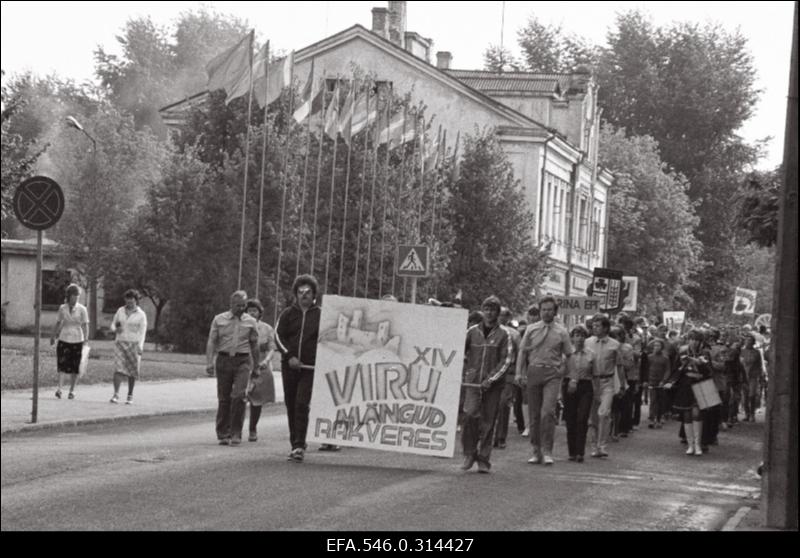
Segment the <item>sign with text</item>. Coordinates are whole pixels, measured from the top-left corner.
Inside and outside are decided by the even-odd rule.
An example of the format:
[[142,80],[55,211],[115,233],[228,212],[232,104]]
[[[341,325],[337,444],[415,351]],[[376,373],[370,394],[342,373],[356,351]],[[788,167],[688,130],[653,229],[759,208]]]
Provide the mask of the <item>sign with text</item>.
[[685,311],[663,311],[663,323],[671,330],[676,330],[681,334],[685,323]]
[[605,268],[594,268],[591,296],[601,298],[601,311],[605,312],[607,311],[612,312],[617,311],[621,308],[622,294],[622,285],[623,275],[622,271]]
[[737,287],[735,291],[734,301],[732,313],[735,315],[755,315],[755,306],[757,291],[753,290]]
[[622,294],[623,298],[622,305],[622,311],[629,312],[636,312],[638,305],[638,277],[634,276],[622,276]]
[[465,309],[415,305],[383,300],[373,300],[327,295],[322,306],[314,382],[309,420],[308,440],[316,442],[434,456],[452,457],[455,451],[459,401],[468,313]]
[[599,297],[580,297],[554,296],[559,307],[558,314],[563,316],[566,315],[593,315],[600,312],[600,305],[602,301]]

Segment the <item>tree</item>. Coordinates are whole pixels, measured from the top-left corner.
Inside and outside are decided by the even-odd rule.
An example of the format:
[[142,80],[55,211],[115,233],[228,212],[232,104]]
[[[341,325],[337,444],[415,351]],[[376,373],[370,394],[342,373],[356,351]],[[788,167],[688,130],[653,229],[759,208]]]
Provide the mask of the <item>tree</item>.
[[494,293],[508,306],[518,306],[527,302],[535,286],[542,282],[546,269],[545,262],[540,258],[529,234],[521,232],[533,230],[533,218],[518,182],[514,177],[512,166],[492,131],[476,129],[475,134],[464,138],[464,154],[458,179],[452,184],[446,211],[453,230],[454,239],[448,271],[449,288],[464,292],[464,305],[477,306],[484,297]]
[[[143,186],[157,179],[164,154],[163,148],[149,132],[135,132],[132,118],[124,116],[106,102],[98,100],[96,113],[82,120],[83,127],[96,139],[96,151],[87,137],[76,137],[77,131],[63,127],[59,129],[49,152],[48,171],[65,188],[66,206],[63,218],[54,228],[62,245],[64,267],[73,269],[89,291],[90,300],[94,302],[97,285],[113,264],[113,256],[128,229],[127,223],[132,214],[136,201],[143,198]],[[96,306],[92,305],[90,319],[96,315]]]
[[161,316],[168,303],[176,298],[179,292],[185,289],[183,271],[192,264],[187,251],[190,241],[204,225],[199,216],[203,188],[208,178],[208,166],[198,159],[194,150],[189,149],[184,152],[173,151],[163,166],[161,176],[149,185],[144,203],[139,208],[126,233],[120,240],[119,249],[113,254],[105,285],[106,292],[113,291],[120,293],[132,287],[151,300],[155,309],[155,322],[153,326],[157,336],[161,340]]
[[775,170],[766,172],[754,171],[747,176],[743,185],[737,219],[737,225],[746,233],[748,242],[764,247],[771,247],[777,242],[779,198],[780,188],[782,177],[782,168],[778,166]]
[[693,274],[702,268],[700,260],[701,246],[694,233],[699,221],[687,194],[688,184],[684,177],[669,170],[659,156],[658,145],[650,136],[626,137],[625,130],[616,130],[607,124],[601,131],[600,146],[600,163],[616,175],[614,186],[609,190],[609,232],[608,265],[639,277],[639,293],[640,305],[657,312],[685,306],[691,299],[686,290]]
[[520,71],[522,66],[508,49],[499,45],[489,45],[483,54],[484,60],[484,69],[495,72],[516,71]]
[[532,72],[549,73],[571,73],[580,65],[594,65],[597,56],[595,47],[577,35],[564,33],[561,26],[547,25],[542,24],[535,16],[530,16],[526,26],[518,31],[518,41],[527,70]]
[[130,19],[117,39],[122,49],[122,56],[110,55],[100,45],[95,52],[96,75],[109,92],[109,96],[118,107],[133,114],[137,129],[148,126],[161,138],[166,138],[167,132],[158,112],[161,107],[204,90],[207,80],[205,65],[209,60],[239,40],[247,31],[244,22],[232,16],[223,16],[203,8],[197,11],[188,11],[181,14],[172,30],[154,24],[149,17]]

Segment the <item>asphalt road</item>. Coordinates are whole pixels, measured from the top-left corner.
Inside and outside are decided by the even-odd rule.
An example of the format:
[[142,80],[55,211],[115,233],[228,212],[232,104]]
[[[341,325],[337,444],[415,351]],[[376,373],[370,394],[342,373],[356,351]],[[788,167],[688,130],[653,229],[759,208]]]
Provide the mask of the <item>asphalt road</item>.
[[326,454],[311,447],[303,464],[286,461],[289,445],[283,406],[266,408],[260,424],[260,441],[235,447],[218,446],[213,433],[213,415],[151,418],[121,424],[101,425],[9,435],[2,438],[2,530],[279,530],[367,531],[624,530],[717,530],[758,492],[761,484],[754,470],[761,458],[762,424],[743,424],[720,435],[721,444],[702,457],[687,457],[677,439],[677,424],[670,422],[664,430],[640,430],[632,437],[612,445],[609,460],[588,459],[583,465],[564,460],[564,426],[558,426],[555,466],[527,465],[528,439],[511,433],[507,450],[494,450],[492,475],[459,471],[460,458],[444,459],[351,448]]

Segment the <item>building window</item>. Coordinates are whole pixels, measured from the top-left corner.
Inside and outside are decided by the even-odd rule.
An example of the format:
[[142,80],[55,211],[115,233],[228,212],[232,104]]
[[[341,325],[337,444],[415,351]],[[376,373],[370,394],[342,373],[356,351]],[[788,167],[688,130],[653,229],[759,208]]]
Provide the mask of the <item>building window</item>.
[[578,249],[585,249],[587,246],[587,232],[588,220],[586,212],[587,210],[586,198],[581,198],[579,204],[579,228]]
[[41,287],[42,305],[42,310],[57,310],[65,301],[65,291],[71,280],[70,272],[62,270],[42,270],[42,283]]

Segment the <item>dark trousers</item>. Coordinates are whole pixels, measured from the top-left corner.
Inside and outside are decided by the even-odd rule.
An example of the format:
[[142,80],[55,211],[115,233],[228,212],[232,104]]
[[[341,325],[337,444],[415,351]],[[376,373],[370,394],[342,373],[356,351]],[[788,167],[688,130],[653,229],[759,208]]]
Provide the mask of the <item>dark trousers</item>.
[[522,388],[516,384],[512,384],[512,390],[513,410],[517,429],[520,434],[525,430],[525,421],[523,409],[524,397],[524,393]]
[[306,449],[306,440],[314,375],[314,371],[305,369],[295,370],[289,368],[288,363],[282,362],[281,369],[285,402],[289,427],[291,448],[295,449],[299,448]]
[[708,446],[713,444],[717,440],[719,429],[719,425],[721,410],[721,408],[719,405],[712,407],[705,410],[705,415],[703,422],[701,441],[701,446]]
[[576,391],[572,394],[568,393],[565,386],[563,395],[564,407],[564,418],[566,423],[568,451],[570,456],[583,456],[585,451],[587,432],[593,397],[592,380],[583,380],[578,382]]
[[633,420],[632,424],[635,426],[639,426],[641,422],[641,409],[643,402],[643,390],[639,382],[636,382],[636,387],[635,391],[633,395]]
[[462,429],[462,443],[465,456],[476,455],[478,461],[489,463],[492,449],[494,426],[501,396],[504,385],[496,382],[490,389],[486,390],[470,387],[466,389],[464,404],[464,421]]
[[629,380],[627,389],[622,394],[619,407],[620,411],[619,424],[619,434],[623,433],[627,433],[631,431],[633,422],[633,413],[634,393],[636,386],[636,382]]
[[217,355],[215,368],[217,381],[218,407],[216,418],[216,433],[219,440],[234,437],[241,438],[246,406],[246,390],[250,373],[252,369],[252,362],[249,355],[241,356],[229,356]]
[[663,416],[669,413],[669,409],[667,405],[667,394],[665,389],[658,387],[649,387],[649,419],[651,423],[658,422],[662,422]]
[[513,384],[510,380],[506,379],[500,397],[499,406],[496,421],[494,440],[496,444],[506,441],[507,437],[513,394]]

